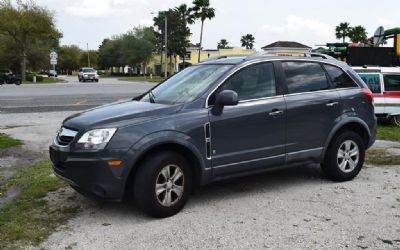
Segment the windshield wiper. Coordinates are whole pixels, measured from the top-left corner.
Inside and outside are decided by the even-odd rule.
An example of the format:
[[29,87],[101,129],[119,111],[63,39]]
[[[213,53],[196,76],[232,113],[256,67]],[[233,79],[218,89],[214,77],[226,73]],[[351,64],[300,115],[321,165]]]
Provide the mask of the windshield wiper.
[[148,92],[150,103],[156,103],[156,99],[155,96],[152,91],[149,91],[149,94]]

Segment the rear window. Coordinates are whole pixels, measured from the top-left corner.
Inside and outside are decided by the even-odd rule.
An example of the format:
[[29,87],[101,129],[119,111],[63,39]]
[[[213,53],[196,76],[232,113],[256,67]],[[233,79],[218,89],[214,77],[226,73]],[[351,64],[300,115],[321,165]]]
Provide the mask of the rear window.
[[400,91],[400,75],[384,75],[384,79],[385,91]]
[[343,88],[358,87],[358,86],[344,71],[337,67],[330,65],[323,64],[329,76],[331,81],[333,84],[335,88]]
[[329,87],[325,72],[319,63],[305,62],[282,62],[282,66],[286,77],[286,81],[289,93],[295,93],[308,92],[328,89]]

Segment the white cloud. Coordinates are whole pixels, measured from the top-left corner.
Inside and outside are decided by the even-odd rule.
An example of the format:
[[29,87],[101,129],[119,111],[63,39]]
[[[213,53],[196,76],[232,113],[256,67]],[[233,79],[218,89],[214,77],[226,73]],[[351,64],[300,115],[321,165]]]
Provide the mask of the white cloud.
[[269,32],[281,34],[295,34],[310,33],[314,36],[320,37],[324,37],[329,36],[332,32],[332,27],[324,22],[317,20],[310,19],[299,16],[293,15],[287,16],[284,25],[276,25],[266,24],[260,29],[264,32]]
[[75,0],[70,3],[68,7],[64,8],[66,13],[72,16],[83,18],[106,18],[112,16],[117,16],[123,14],[128,14],[129,9],[133,8],[139,4],[142,5],[148,5],[148,2],[145,0],[132,1],[126,0]]
[[394,24],[394,22],[393,21],[382,17],[378,17],[377,20],[377,24],[383,26],[393,26]]

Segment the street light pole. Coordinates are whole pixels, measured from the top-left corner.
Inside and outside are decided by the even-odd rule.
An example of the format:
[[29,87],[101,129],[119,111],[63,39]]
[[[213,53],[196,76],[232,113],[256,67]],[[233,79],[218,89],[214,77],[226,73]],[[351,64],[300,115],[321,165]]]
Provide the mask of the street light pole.
[[165,80],[168,76],[167,69],[168,62],[167,61],[168,57],[167,40],[167,12],[165,12],[165,70],[164,74]]
[[89,53],[88,42],[87,44],[87,55],[88,63],[88,67],[90,67],[90,60]]

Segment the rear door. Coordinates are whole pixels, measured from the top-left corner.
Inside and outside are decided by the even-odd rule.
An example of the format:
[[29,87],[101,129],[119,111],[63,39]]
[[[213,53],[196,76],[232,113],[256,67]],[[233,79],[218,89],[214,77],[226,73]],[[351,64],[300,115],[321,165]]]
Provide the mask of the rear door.
[[[276,166],[284,164],[285,158],[285,103],[282,95],[277,91],[274,66],[272,63],[265,62],[247,66],[236,73],[226,80],[216,92],[224,90],[232,90],[238,93],[239,100],[239,104],[235,106],[225,106],[221,115],[213,115],[210,108],[211,145],[213,172],[215,176],[230,174],[237,172],[247,171],[270,166]],[[211,96],[210,101],[212,106],[213,95]]]
[[332,90],[325,71],[319,62],[300,61],[283,61],[281,64],[287,88],[287,93],[284,97],[287,105],[286,121],[286,152],[287,150],[286,160],[288,163],[300,161],[315,160],[320,158],[323,148],[328,136],[341,112],[339,103],[340,99],[339,95],[336,91]]

